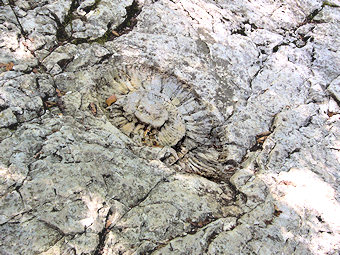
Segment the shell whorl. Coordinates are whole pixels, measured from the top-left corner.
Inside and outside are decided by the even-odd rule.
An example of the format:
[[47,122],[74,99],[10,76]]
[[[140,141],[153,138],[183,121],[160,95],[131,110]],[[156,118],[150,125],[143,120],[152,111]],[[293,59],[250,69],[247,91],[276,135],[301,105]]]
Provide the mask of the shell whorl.
[[222,141],[223,137],[223,130],[221,126],[221,122],[211,110],[212,106],[202,100],[198,94],[189,86],[170,75],[156,72],[131,68],[123,71],[111,71],[105,78],[105,83],[117,97],[117,101],[106,108],[110,122],[133,140],[136,146],[134,151],[138,152],[140,156],[150,159],[160,159],[169,166],[173,166],[178,169],[208,177],[226,180],[230,177],[230,171],[226,169],[220,156],[223,151]]

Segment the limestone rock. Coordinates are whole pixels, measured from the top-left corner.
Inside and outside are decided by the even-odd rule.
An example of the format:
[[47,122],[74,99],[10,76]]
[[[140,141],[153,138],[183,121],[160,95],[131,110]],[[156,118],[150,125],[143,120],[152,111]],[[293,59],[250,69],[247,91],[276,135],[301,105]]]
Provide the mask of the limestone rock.
[[328,88],[328,90],[335,98],[339,103],[340,99],[340,77],[338,77],[338,78],[331,82],[331,83]]
[[0,112],[0,127],[7,127],[17,123],[17,121],[16,116],[15,116],[10,108],[7,109]]
[[85,1],[80,4],[76,11],[80,17],[78,19],[74,19],[70,25],[73,38],[80,38],[95,39],[104,35],[108,28],[115,28],[124,21],[124,16],[125,18],[127,14],[125,9],[132,4],[133,0],[115,1],[102,0],[100,1]]
[[[137,0],[115,1],[101,0],[63,1],[1,0],[0,8],[0,254],[282,254],[338,254],[340,235],[340,174],[339,164],[340,152],[339,59],[340,1],[305,0],[289,1],[259,0],[255,1],[203,0]],[[107,105],[106,100],[114,95],[115,99]]]

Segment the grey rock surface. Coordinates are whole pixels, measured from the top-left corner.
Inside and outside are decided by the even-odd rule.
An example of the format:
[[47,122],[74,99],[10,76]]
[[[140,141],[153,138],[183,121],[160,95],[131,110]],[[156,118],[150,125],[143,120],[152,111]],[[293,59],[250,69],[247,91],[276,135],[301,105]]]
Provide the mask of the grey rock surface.
[[0,127],[8,127],[12,125],[17,123],[17,121],[16,117],[13,113],[11,109],[8,108],[8,109],[1,111],[0,116]]
[[284,1],[262,0],[253,1],[205,0],[136,0],[122,1],[88,0],[39,1],[1,0],[0,8],[0,254],[106,254],[338,254],[340,250],[340,40],[340,2],[315,0]]

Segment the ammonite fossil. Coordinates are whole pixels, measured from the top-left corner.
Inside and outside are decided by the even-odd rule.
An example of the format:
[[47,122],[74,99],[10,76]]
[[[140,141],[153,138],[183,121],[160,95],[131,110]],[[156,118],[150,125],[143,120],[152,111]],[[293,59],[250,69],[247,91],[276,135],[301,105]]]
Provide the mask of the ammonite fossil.
[[223,161],[224,156],[223,143],[223,131],[221,122],[212,111],[212,106],[208,103],[203,101],[193,88],[173,76],[145,68],[127,68],[123,70],[108,70],[101,80],[101,85],[109,89],[118,100],[106,108],[110,122],[133,140],[135,144],[134,149],[140,156],[152,159],[159,159],[168,165],[184,171],[198,174],[206,177],[227,180],[233,172]]

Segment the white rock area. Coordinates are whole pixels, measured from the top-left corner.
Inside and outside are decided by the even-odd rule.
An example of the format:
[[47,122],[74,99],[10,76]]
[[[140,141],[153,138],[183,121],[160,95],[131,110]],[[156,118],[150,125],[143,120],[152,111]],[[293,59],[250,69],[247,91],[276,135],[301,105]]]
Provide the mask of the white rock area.
[[231,254],[288,254],[340,254],[340,0],[298,0],[294,1],[254,0],[126,0],[122,1],[94,0],[0,0],[0,254],[80,255],[145,254]]

